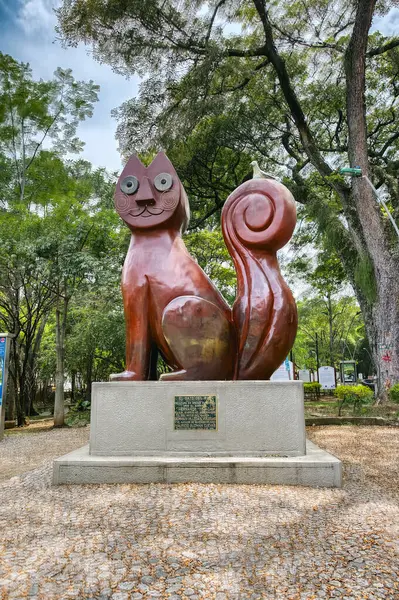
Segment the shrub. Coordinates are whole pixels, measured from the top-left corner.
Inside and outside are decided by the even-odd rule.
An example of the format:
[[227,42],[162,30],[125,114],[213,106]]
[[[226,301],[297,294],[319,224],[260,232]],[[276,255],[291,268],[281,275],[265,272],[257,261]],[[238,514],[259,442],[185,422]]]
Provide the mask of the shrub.
[[399,403],[399,383],[397,383],[390,388],[389,393],[389,397],[392,402]]
[[305,381],[304,386],[304,388],[305,392],[320,391],[321,387],[321,384],[317,382],[313,382],[307,383]]
[[304,383],[304,391],[305,397],[309,398],[312,400],[316,400],[319,398],[320,394],[321,384],[317,382],[311,382],[309,383]]
[[80,399],[71,409],[68,413],[65,419],[65,424],[70,427],[82,427],[90,423],[90,402],[86,400]]
[[341,416],[341,412],[344,404],[353,405],[353,415],[357,410],[359,411],[362,405],[371,401],[373,397],[373,391],[368,387],[361,385],[339,385],[335,391],[335,395],[339,400],[338,411],[338,415]]
[[310,398],[312,400],[318,399],[320,394],[321,384],[317,382],[313,382],[309,383],[304,383],[304,391],[305,397]]

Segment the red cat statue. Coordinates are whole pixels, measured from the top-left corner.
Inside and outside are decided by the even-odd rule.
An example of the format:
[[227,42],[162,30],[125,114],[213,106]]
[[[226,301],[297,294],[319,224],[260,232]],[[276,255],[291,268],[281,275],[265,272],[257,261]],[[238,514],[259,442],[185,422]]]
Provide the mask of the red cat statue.
[[293,232],[296,220],[295,202],[288,189],[278,182],[268,179],[253,179],[242,184],[227,199],[222,212],[223,235],[237,272],[237,297],[232,310],[213,283],[187,251],[182,236],[189,219],[189,205],[185,191],[171,163],[164,153],[159,153],[147,168],[134,156],[129,159],[118,181],[115,196],[116,209],[131,231],[131,239],[122,274],[122,287],[126,327],[126,371],[110,377],[114,380],[142,381],[151,378],[151,357],[159,350],[172,371],[161,376],[161,380],[222,380],[241,379],[266,380],[285,359],[294,342],[297,326],[296,306],[291,292],[281,276],[275,252],[287,243]]

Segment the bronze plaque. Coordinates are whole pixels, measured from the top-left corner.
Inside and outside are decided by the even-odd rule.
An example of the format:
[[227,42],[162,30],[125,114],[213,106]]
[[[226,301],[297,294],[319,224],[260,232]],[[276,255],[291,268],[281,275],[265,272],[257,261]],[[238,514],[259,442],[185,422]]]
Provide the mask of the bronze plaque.
[[174,409],[174,430],[217,430],[217,396],[213,395],[200,396],[192,395],[175,396]]

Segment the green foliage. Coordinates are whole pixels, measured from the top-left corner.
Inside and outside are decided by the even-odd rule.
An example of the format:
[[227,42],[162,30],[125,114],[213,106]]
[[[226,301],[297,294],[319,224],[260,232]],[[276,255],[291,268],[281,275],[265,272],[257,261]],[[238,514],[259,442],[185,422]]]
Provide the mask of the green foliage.
[[[300,368],[316,369],[316,333],[317,337],[320,364],[330,364],[338,368],[340,360],[351,359],[356,356],[364,336],[364,325],[359,308],[354,297],[347,295],[331,297],[330,302],[322,296],[318,295],[308,297],[297,302],[298,312],[298,331],[293,350],[295,361]],[[330,329],[330,322],[332,318],[332,329]]]
[[317,382],[305,382],[304,385],[304,389],[305,393],[309,393],[318,392],[321,390],[321,384]]
[[399,403],[399,384],[396,384],[392,386],[389,391],[389,398],[392,402]]
[[305,382],[304,385],[304,390],[305,398],[309,398],[313,400],[317,400],[319,397],[321,388],[321,384],[317,382]]
[[350,385],[341,385],[336,388],[335,392],[335,396],[342,400],[344,398],[350,397],[355,398],[355,397],[360,399],[363,401],[367,401],[373,397],[373,392],[367,386],[359,385],[352,386]]
[[344,404],[353,406],[353,414],[360,411],[362,405],[370,403],[372,400],[374,395],[371,389],[365,386],[361,385],[349,386],[351,385],[339,385],[334,392],[335,396],[339,399],[339,410],[338,414],[341,415],[342,408]]
[[205,229],[185,236],[185,242],[190,253],[196,258],[198,263],[224,296],[231,305],[235,298],[236,274],[229,254],[225,245],[221,231],[219,229],[211,231]]
[[122,300],[119,289],[120,270],[114,271],[115,281],[111,287],[99,286],[92,292],[88,291],[79,295],[72,304],[70,313],[68,334],[66,348],[66,366],[68,374],[79,373],[81,384],[86,391],[85,397],[90,398],[91,381],[108,380],[111,373],[122,371],[124,366],[125,338],[125,331]]
[[78,427],[84,427],[90,423],[90,410],[78,409],[71,409],[67,415],[65,419],[65,424],[69,427],[75,428]]
[[[11,57],[0,53],[0,164],[6,168],[0,179],[0,206],[12,207],[22,203],[25,208],[32,208],[33,204],[39,204],[50,195],[63,193],[67,180],[60,158],[72,152],[79,152],[83,147],[82,142],[75,136],[79,122],[92,115],[93,105],[97,100],[98,87],[91,81],[87,83],[77,81],[73,78],[71,70],[56,69],[52,81],[34,81],[28,65],[18,62]],[[51,144],[51,151],[42,149],[45,143]]]
[[[101,241],[101,231],[106,229],[102,215],[111,212],[102,203],[98,190],[101,177],[105,180],[105,173],[93,172],[89,163],[64,158],[68,153],[81,151],[83,145],[75,135],[79,122],[91,116],[98,89],[91,80],[87,83],[75,81],[70,70],[57,69],[51,81],[34,81],[29,66],[18,62],[9,56],[0,54],[0,235],[3,244],[0,259],[0,328],[14,333],[10,375],[16,391],[16,405],[18,422],[23,423],[24,414],[29,414],[36,389],[36,376],[38,367],[46,385],[52,377],[55,363],[50,351],[55,347],[49,341],[49,332],[54,333],[52,310],[62,302],[67,302],[79,286],[94,281],[100,274],[95,269],[100,246],[90,243],[93,238],[99,239],[105,254],[104,233]],[[38,365],[37,359],[43,339],[43,353]],[[100,230],[96,236],[97,222]]]

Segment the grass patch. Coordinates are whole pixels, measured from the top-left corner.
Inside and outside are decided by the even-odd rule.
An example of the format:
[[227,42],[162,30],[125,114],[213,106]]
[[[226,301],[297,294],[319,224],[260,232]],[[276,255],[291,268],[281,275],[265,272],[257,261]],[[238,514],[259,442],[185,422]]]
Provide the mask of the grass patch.
[[[398,405],[393,403],[386,403],[382,404],[371,404],[363,405],[357,415],[357,416],[370,417],[380,417],[392,420],[399,420],[399,416]],[[339,402],[333,399],[333,400],[326,402],[313,402],[309,401],[305,402],[305,418],[316,417],[336,417],[338,414]],[[341,416],[353,416],[353,410],[352,406],[347,406],[343,405],[341,412]]]

